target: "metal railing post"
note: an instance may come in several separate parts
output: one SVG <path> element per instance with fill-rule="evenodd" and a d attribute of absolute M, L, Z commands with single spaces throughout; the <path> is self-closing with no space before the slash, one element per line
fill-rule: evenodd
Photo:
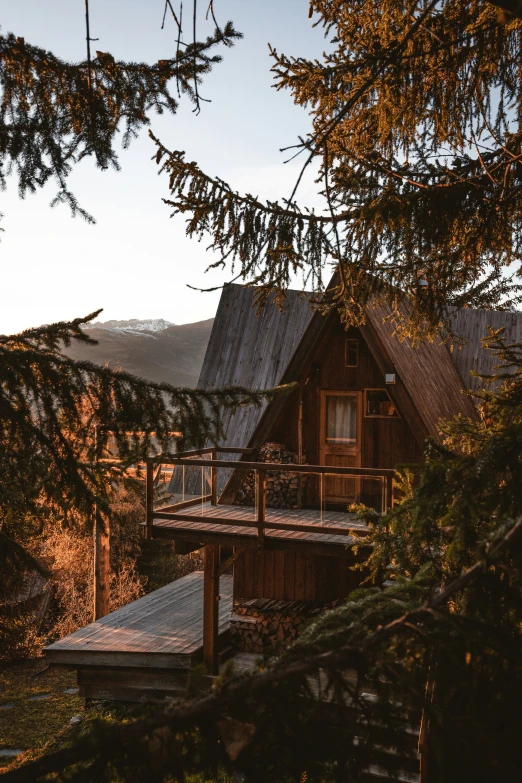
<path fill-rule="evenodd" d="M 153 473 L 154 469 L 154 460 L 148 457 L 146 464 L 146 539 L 152 539 L 153 529 L 153 511 L 154 489 L 154 477 Z"/>
<path fill-rule="evenodd" d="M 217 469 L 215 466 L 211 466 L 211 505 L 217 505 Z M 217 460 L 217 451 L 214 449 L 211 453 L 211 460 Z"/>
<path fill-rule="evenodd" d="M 384 478 L 384 513 L 388 512 L 393 506 L 393 476 L 387 475 Z"/>
<path fill-rule="evenodd" d="M 264 543 L 265 528 L 264 528 L 266 517 L 266 470 L 260 469 L 258 472 L 258 481 L 257 514 L 258 536 L 258 544 L 261 549 L 263 547 Z"/>

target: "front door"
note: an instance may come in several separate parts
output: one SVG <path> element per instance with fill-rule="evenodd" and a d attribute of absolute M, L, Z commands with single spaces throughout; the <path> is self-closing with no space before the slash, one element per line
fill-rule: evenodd
<path fill-rule="evenodd" d="M 353 391 L 323 390 L 320 394 L 320 464 L 328 466 L 359 467 L 361 463 L 362 407 L 362 393 Z M 360 479 L 325 475 L 320 485 L 320 496 L 324 502 L 344 504 L 358 502 L 360 495 Z"/>

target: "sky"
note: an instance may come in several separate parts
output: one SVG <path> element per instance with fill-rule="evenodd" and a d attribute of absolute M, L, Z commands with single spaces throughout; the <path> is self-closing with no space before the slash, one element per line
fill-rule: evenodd
<path fill-rule="evenodd" d="M 146 130 L 120 156 L 121 172 L 98 171 L 89 159 L 80 163 L 68 182 L 82 206 L 96 218 L 96 226 L 89 225 L 80 218 L 72 218 L 66 206 L 49 207 L 57 188 L 52 182 L 36 194 L 20 200 L 14 178 L 0 197 L 1 226 L 0 245 L 0 333 L 13 333 L 32 326 L 75 318 L 104 307 L 100 319 L 161 318 L 180 324 L 211 318 L 215 314 L 220 294 L 191 291 L 186 285 L 205 287 L 220 285 L 232 278 L 229 271 L 205 274 L 205 267 L 217 258 L 206 250 L 209 243 L 186 238 L 183 217 L 172 218 L 161 199 L 168 196 L 166 176 L 158 177 L 156 164 L 151 160 L 154 150 Z M 196 117 L 188 100 L 182 100 L 177 116 L 152 116 L 151 129 L 168 148 L 185 150 L 188 160 L 195 160 L 206 173 L 223 178 L 235 189 L 271 199 L 289 197 L 299 169 L 299 163 L 283 164 L 286 156 L 279 148 L 293 144 L 311 128 L 307 111 L 294 105 L 290 93 L 274 90 L 267 42 L 288 55 L 319 57 L 325 46 L 324 33 L 307 19 L 308 0 L 214 0 L 215 13 L 220 24 L 230 18 L 245 37 L 232 49 L 223 50 L 224 59 L 205 80 L 200 94 L 211 100 Z M 111 53 L 115 58 L 151 62 L 172 57 L 175 50 L 175 27 L 169 21 L 161 31 L 164 0 L 90 0 L 91 37 L 99 38 L 92 48 Z M 1 33 L 11 32 L 72 62 L 85 59 L 84 0 L 0 0 Z M 298 193 L 299 205 L 319 206 L 312 174 L 308 175 Z M 200 0 L 199 39 L 213 30 L 205 19 L 206 1 Z"/>

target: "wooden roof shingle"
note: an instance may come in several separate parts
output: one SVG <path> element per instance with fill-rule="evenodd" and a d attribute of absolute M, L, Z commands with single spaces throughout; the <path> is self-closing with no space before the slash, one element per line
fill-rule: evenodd
<path fill-rule="evenodd" d="M 313 315 L 307 297 L 301 292 L 289 290 L 282 311 L 273 302 L 266 305 L 258 316 L 254 304 L 254 289 L 234 284 L 230 284 L 224 287 L 198 383 L 198 388 L 213 389 L 236 385 L 259 390 L 269 389 L 278 385 Z M 230 414 L 225 414 L 224 423 L 227 435 L 222 445 L 233 446 L 245 446 L 249 441 L 262 414 L 266 407 L 266 403 L 258 408 L 254 406 L 245 406 Z"/>
<path fill-rule="evenodd" d="M 490 351 L 485 349 L 482 342 L 483 338 L 488 337 L 488 327 L 491 326 L 495 331 L 504 327 L 504 336 L 507 343 L 522 343 L 522 313 L 513 311 L 499 311 L 467 308 L 455 310 L 451 318 L 451 325 L 456 337 L 463 341 L 462 345 L 455 345 L 451 354 L 452 359 L 459 373 L 466 388 L 476 391 L 483 387 L 483 381 L 478 377 L 471 375 L 473 371 L 486 376 L 492 374 L 499 361 Z"/>
<path fill-rule="evenodd" d="M 424 340 L 414 344 L 408 339 L 399 339 L 395 334 L 396 325 L 391 317 L 391 311 L 386 305 L 380 304 L 367 308 L 366 315 L 394 367 L 396 372 L 405 385 L 411 399 L 429 434 L 433 437 L 438 438 L 440 420 L 452 418 L 459 413 L 473 418 L 476 414 L 471 398 L 465 394 L 462 380 L 447 346 L 440 337 L 435 337 L 432 341 Z"/>

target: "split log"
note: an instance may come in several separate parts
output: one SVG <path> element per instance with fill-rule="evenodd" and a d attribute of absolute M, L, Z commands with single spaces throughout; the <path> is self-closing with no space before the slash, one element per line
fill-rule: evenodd
<path fill-rule="evenodd" d="M 282 470 L 280 471 L 267 473 L 266 484 L 266 507 L 292 509 L 298 507 L 298 501 L 308 477 L 303 474 L 299 476 L 291 471 Z M 268 442 L 263 445 L 259 453 L 259 462 L 282 464 L 298 463 L 299 459 L 297 454 L 286 449 L 283 444 Z M 245 477 L 237 493 L 234 501 L 236 505 L 255 505 L 256 472 L 250 472 Z M 306 464 L 306 458 L 302 457 L 301 464 Z"/>

